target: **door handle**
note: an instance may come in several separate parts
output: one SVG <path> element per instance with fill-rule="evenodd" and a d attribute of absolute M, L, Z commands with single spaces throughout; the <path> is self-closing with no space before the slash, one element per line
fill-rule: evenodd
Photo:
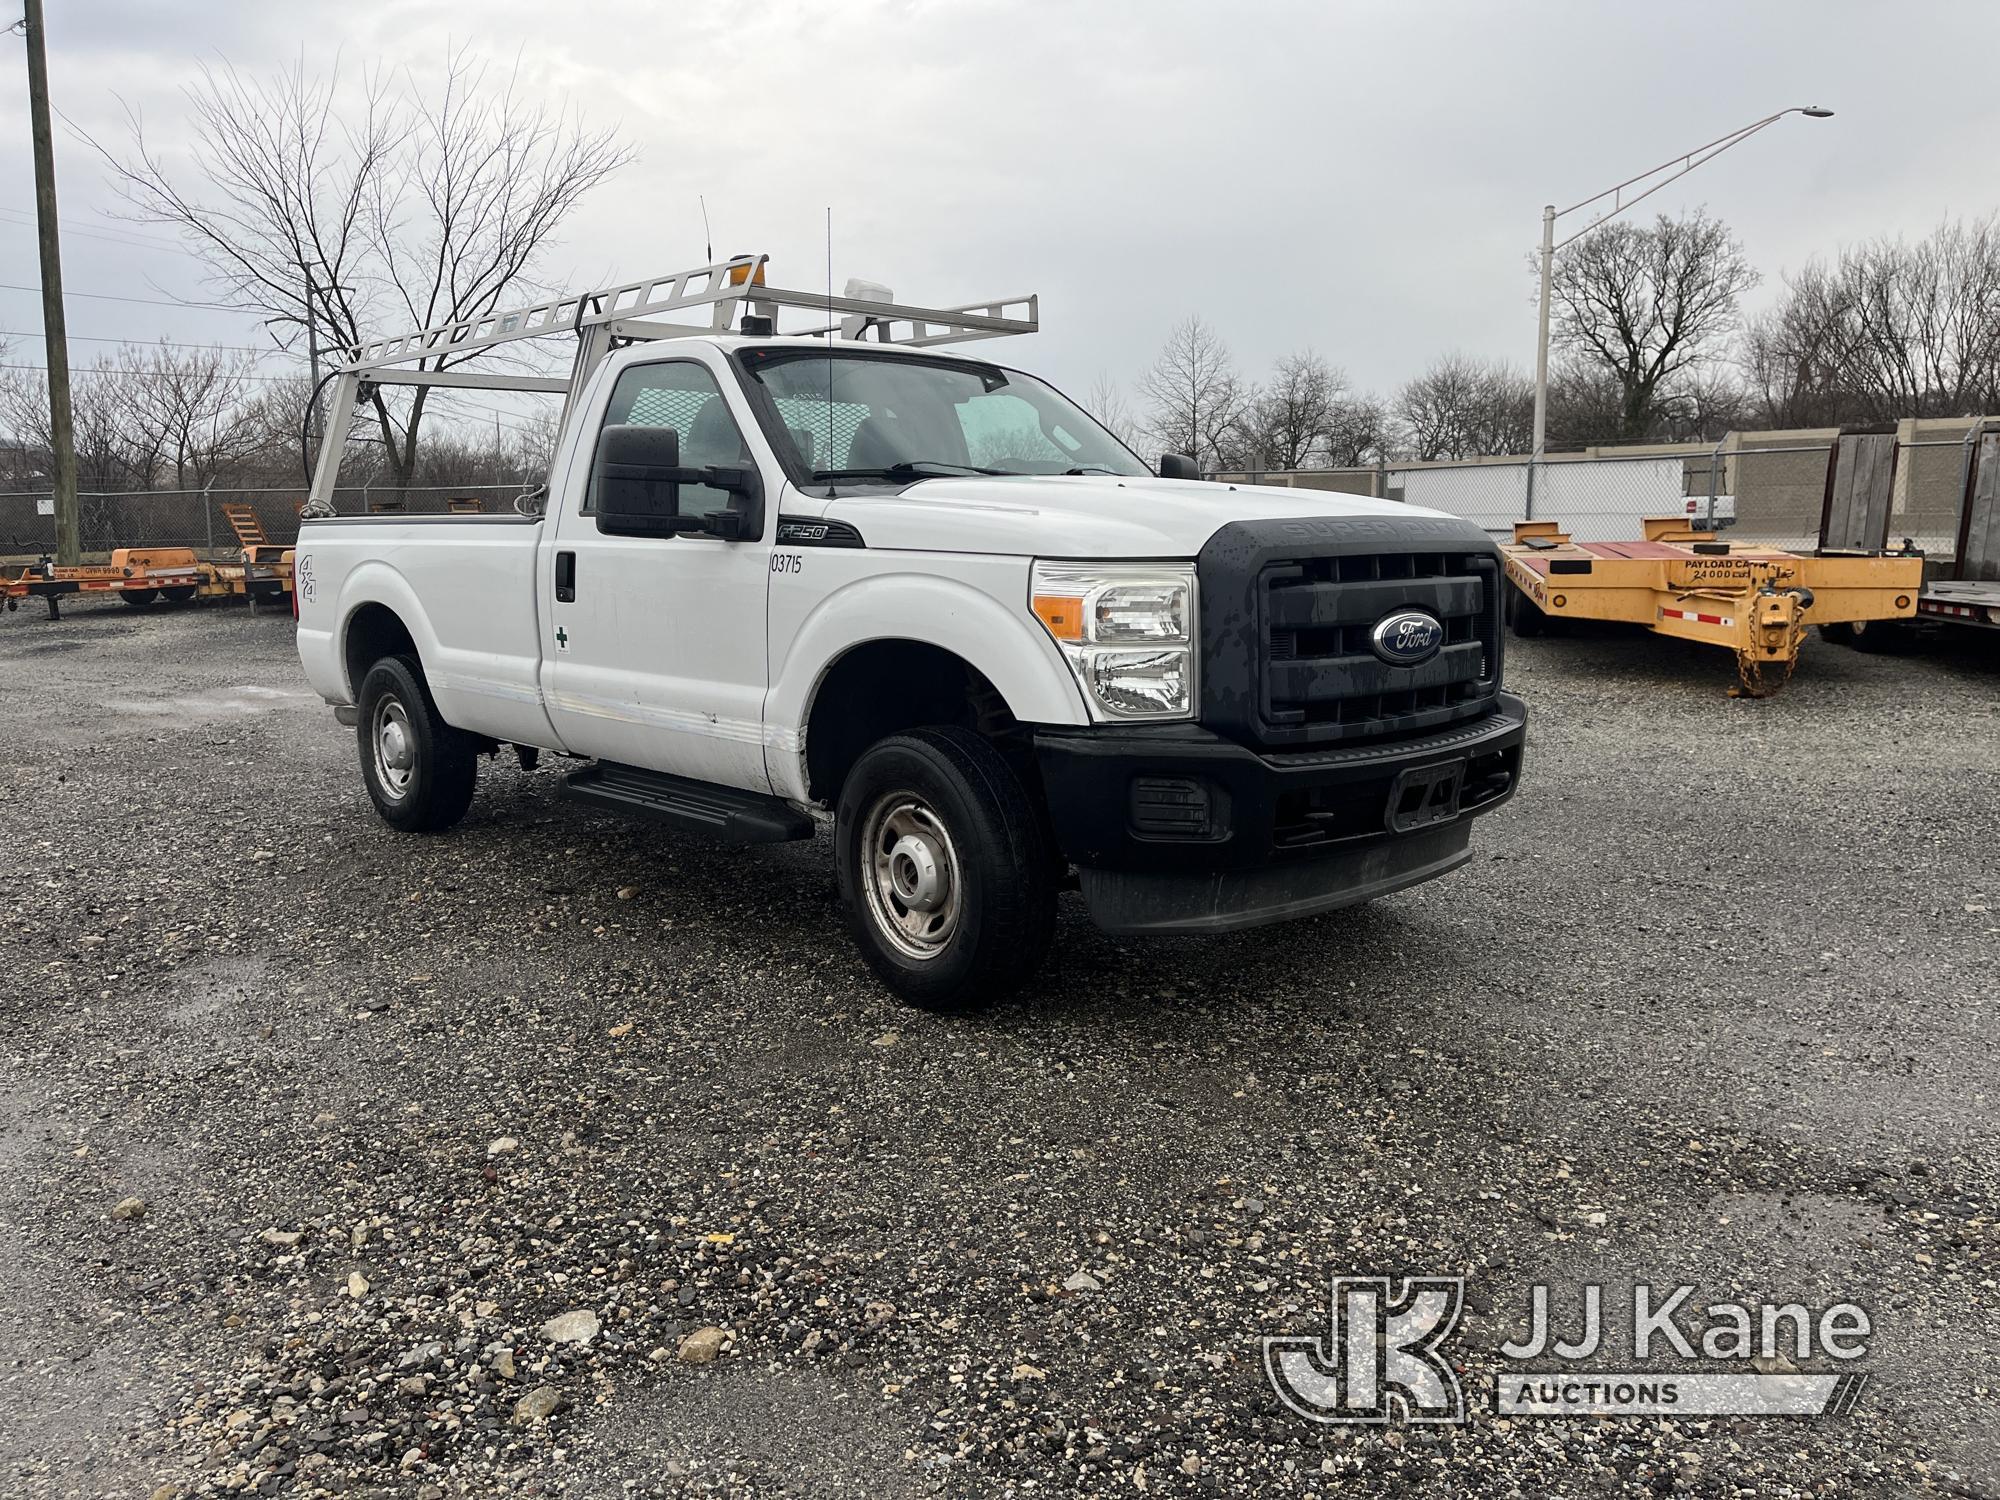
<path fill-rule="evenodd" d="M 560 551 L 556 554 L 554 582 L 556 602 L 574 602 L 576 597 L 575 578 L 575 553 L 571 551 Z"/>

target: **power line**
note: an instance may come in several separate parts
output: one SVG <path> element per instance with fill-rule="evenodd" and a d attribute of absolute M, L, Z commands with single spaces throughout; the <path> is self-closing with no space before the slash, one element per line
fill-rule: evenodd
<path fill-rule="evenodd" d="M 528 414 L 463 401 L 455 396 L 446 397 L 434 394 L 432 401 L 433 410 L 444 416 L 483 426 L 488 425 L 484 417 L 471 417 L 470 412 L 481 412 L 501 419 L 501 425 L 523 432 L 535 432 L 519 420 Z M 72 372 L 75 377 L 95 376 L 151 378 L 159 372 L 94 366 L 79 366 Z M 281 383 L 302 377 L 240 373 L 228 378 L 263 383 Z M 0 370 L 19 370 L 46 374 L 46 366 L 26 363 L 0 363 Z M 460 403 L 455 409 L 443 404 L 447 401 Z"/>
<path fill-rule="evenodd" d="M 78 366 L 71 372 L 77 376 L 94 375 L 151 378 L 160 372 L 93 366 Z M 256 375 L 244 373 L 230 378 L 268 382 L 280 382 L 285 380 L 303 378 L 299 376 Z M 46 374 L 46 366 L 27 363 L 0 363 L 0 369 L 30 371 Z"/>
<path fill-rule="evenodd" d="M 199 259 L 197 254 L 183 246 L 167 240 L 145 236 L 85 228 L 67 219 L 57 220 L 66 232 L 134 247 L 164 249 Z M 33 227 L 31 222 L 21 210 L 0 207 L 0 215 L 10 216 L 24 227 Z"/>
<path fill-rule="evenodd" d="M 75 297 L 150 305 L 227 311 L 254 317 L 254 310 L 229 305 L 176 299 L 164 299 L 81 292 L 65 288 L 65 298 Z M 39 294 L 40 287 L 17 284 L 0 283 L 0 289 Z"/>
<path fill-rule="evenodd" d="M 128 344 L 150 348 L 159 347 L 189 350 L 235 352 L 263 355 L 281 351 L 264 347 L 182 343 L 164 340 L 151 340 L 104 336 L 88 336 L 67 334 L 68 341 L 75 341 Z M 40 338 L 41 331 L 6 330 L 0 328 L 0 337 Z"/>

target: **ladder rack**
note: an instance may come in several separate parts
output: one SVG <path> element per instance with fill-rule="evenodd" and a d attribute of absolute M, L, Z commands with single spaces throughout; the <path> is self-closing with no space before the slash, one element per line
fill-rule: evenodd
<path fill-rule="evenodd" d="M 835 337 L 911 347 L 927 347 L 1035 332 L 1039 326 L 1039 298 L 1032 294 L 938 308 L 899 304 L 864 296 L 776 288 L 765 284 L 767 255 L 741 255 L 713 264 L 608 287 L 572 291 L 516 309 L 488 312 L 361 344 L 338 370 L 331 412 L 350 414 L 371 385 L 405 385 L 564 393 L 564 420 L 590 375 L 613 349 L 632 342 L 729 333 L 736 314 L 763 319 L 768 336 Z M 451 363 L 513 342 L 570 334 L 578 341 L 568 378 L 500 370 L 464 370 Z M 332 514 L 331 497 L 350 423 L 338 415 L 329 424 L 314 469 L 308 513 Z M 780 308 L 816 314 L 809 327 L 780 328 Z"/>
<path fill-rule="evenodd" d="M 464 356 L 510 342 L 608 326 L 616 338 L 633 340 L 728 332 L 736 307 L 773 319 L 773 334 L 814 337 L 834 333 L 855 339 L 872 333 L 878 342 L 925 346 L 1035 332 L 1038 328 L 1038 298 L 1031 294 L 935 309 L 861 297 L 777 288 L 765 285 L 766 256 L 756 255 L 599 289 L 570 292 L 506 312 L 490 312 L 363 344 L 341 371 L 362 373 L 416 361 Z M 847 314 L 840 322 L 789 330 L 776 328 L 776 308 Z M 708 308 L 706 324 L 654 322 L 657 315 Z"/>

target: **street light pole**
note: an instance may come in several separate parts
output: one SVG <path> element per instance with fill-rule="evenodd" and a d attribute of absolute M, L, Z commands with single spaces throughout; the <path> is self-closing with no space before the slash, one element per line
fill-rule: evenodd
<path fill-rule="evenodd" d="M 1539 462 L 1545 443 L 1547 392 L 1547 370 L 1549 346 L 1550 297 L 1555 225 L 1558 212 L 1552 203 L 1544 208 L 1540 260 L 1539 329 L 1537 349 L 1532 457 Z M 1532 493 L 1530 499 L 1530 518 L 1532 518 Z"/>
<path fill-rule="evenodd" d="M 1834 111 L 1817 106 L 1802 106 L 1779 111 L 1560 210 L 1545 205 L 1540 260 L 1539 327 L 1536 364 L 1533 463 L 1540 463 L 1545 448 L 1551 283 L 1554 252 L 1640 202 L 1648 196 L 1792 113 L 1812 118 L 1829 118 Z M 1618 194 L 1677 165 L 1678 169 L 1627 200 L 1620 195 L 1612 210 L 1559 242 L 1554 237 L 1556 220 Z M 1533 468 L 1530 472 L 1531 497 Z"/>

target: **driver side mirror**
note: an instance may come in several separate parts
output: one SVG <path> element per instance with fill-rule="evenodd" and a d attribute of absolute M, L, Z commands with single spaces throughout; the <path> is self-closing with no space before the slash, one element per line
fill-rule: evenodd
<path fill-rule="evenodd" d="M 699 485 L 722 489 L 755 502 L 761 491 L 755 467 L 714 465 L 690 469 L 681 465 L 679 432 L 674 428 L 616 424 L 603 429 L 596 462 L 597 526 L 603 534 L 662 537 L 701 531 L 731 542 L 756 533 L 744 511 L 728 509 L 701 516 L 680 515 L 680 486 Z"/>
<path fill-rule="evenodd" d="M 1203 477 L 1197 460 L 1182 454 L 1169 452 L 1161 455 L 1158 466 L 1159 478 L 1176 480 L 1199 480 Z"/>

